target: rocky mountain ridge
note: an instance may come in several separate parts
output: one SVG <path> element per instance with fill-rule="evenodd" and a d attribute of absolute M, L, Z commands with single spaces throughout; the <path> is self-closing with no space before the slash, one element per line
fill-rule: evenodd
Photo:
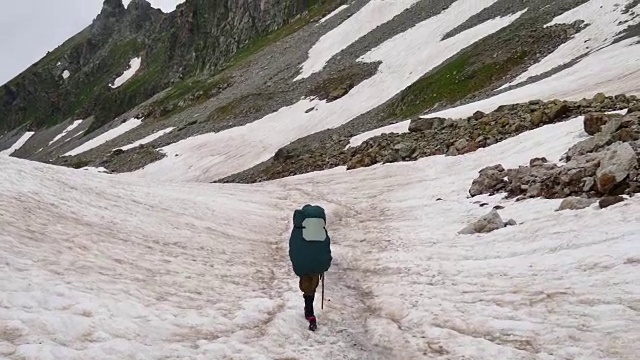
<path fill-rule="evenodd" d="M 170 86 L 197 75 L 213 74 L 223 68 L 232 55 L 255 39 L 283 26 L 322 0 L 276 0 L 272 1 L 252 0 L 240 2 L 229 0 L 221 1 L 189 0 L 179 5 L 174 12 L 166 14 L 154 8 L 145 0 L 134 0 L 125 8 L 121 0 L 105 0 L 101 11 L 91 25 L 0 88 L 0 132 L 5 133 L 20 126 L 33 130 L 40 130 L 69 119 L 84 119 L 94 116 L 93 124 L 88 130 L 93 131 Z M 115 89 L 109 86 L 127 67 L 133 57 L 141 57 L 141 68 L 130 81 Z"/>

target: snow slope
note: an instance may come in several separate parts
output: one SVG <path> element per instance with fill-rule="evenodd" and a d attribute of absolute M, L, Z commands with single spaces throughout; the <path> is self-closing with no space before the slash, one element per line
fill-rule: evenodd
<path fill-rule="evenodd" d="M 105 143 L 129 131 L 142 124 L 142 119 L 133 118 L 110 130 L 84 143 L 78 147 L 70 151 L 62 156 L 73 156 L 88 151 Z"/>
<path fill-rule="evenodd" d="M 640 3 L 627 13 L 624 12 L 627 5 L 632 3 L 631 0 L 618 2 L 609 0 L 590 0 L 590 1 L 557 17 L 547 25 L 564 24 L 570 24 L 578 20 L 584 20 L 588 26 L 569 41 L 562 45 L 558 49 L 538 63 L 531 67 L 513 81 L 505 85 L 500 89 L 523 82 L 533 76 L 538 75 L 568 63 L 585 55 L 601 49 L 609 45 L 614 41 L 616 36 L 627 28 L 640 22 Z"/>
<path fill-rule="evenodd" d="M 144 138 L 133 143 L 120 148 L 120 149 L 125 150 L 125 151 L 136 147 L 153 141 L 167 134 L 175 129 L 174 127 L 169 127 L 169 128 L 159 131 Z"/>
<path fill-rule="evenodd" d="M 324 101 L 304 99 L 252 123 L 220 132 L 193 137 L 170 145 L 162 149 L 168 156 L 134 173 L 136 176 L 173 181 L 210 181 L 242 171 L 269 159 L 278 149 L 301 137 L 326 129 L 344 124 L 361 114 L 382 104 L 417 80 L 424 74 L 470 44 L 510 24 L 520 16 L 522 12 L 491 20 L 443 41 L 442 36 L 452 29 L 463 23 L 470 17 L 496 2 L 496 0 L 459 0 L 439 15 L 420 23 L 411 29 L 388 40 L 364 56 L 361 61 L 382 61 L 377 74 L 361 83 L 339 100 L 328 103 Z M 306 112 L 311 107 L 316 107 L 316 111 Z M 431 33 L 430 37 L 425 37 L 424 33 Z"/>
<path fill-rule="evenodd" d="M 349 7 L 350 6 L 345 4 L 340 6 L 323 18 L 317 23 L 321 24 L 325 22 L 333 17 L 342 11 Z"/>
<path fill-rule="evenodd" d="M 469 116 L 478 110 L 486 112 L 491 112 L 501 105 L 524 102 L 534 99 L 549 100 L 557 99 L 570 100 L 576 100 L 593 97 L 596 93 L 603 92 L 607 94 L 640 94 L 640 45 L 636 39 L 632 38 L 617 43 L 589 55 L 573 66 L 554 75 L 537 82 L 476 102 L 461 106 L 423 115 L 423 118 L 432 117 L 461 118 Z M 401 133 L 407 132 L 411 120 L 407 120 L 360 134 L 351 139 L 350 146 L 356 146 L 371 137 L 384 133 Z"/>
<path fill-rule="evenodd" d="M 323 69 L 327 62 L 335 55 L 379 26 L 391 20 L 396 16 L 409 8 L 420 0 L 397 0 L 393 1 L 377 0 L 373 0 L 368 3 L 359 11 L 348 19 L 325 35 L 310 49 L 308 60 L 302 65 L 301 74 L 295 79 L 297 80 L 309 77 L 310 75 Z"/>
<path fill-rule="evenodd" d="M 84 121 L 82 120 L 76 120 L 52 140 L 48 144 L 51 145 L 62 138 L 78 126 Z"/>
<path fill-rule="evenodd" d="M 488 197 L 483 200 L 504 205 L 503 216 L 516 219 L 521 225 L 482 235 L 462 236 L 455 233 L 485 211 L 465 196 L 478 169 L 501 161 L 506 167 L 526 164 L 531 157 L 544 156 L 556 160 L 569 146 L 584 137 L 580 119 L 547 126 L 471 154 L 455 157 L 437 157 L 346 172 L 340 169 L 255 185 L 191 184 L 165 184 L 48 166 L 11 158 L 0 158 L 0 258 L 0 354 L 11 359 L 310 359 L 417 359 L 437 357 L 444 359 L 633 359 L 640 350 L 640 199 L 634 198 L 604 210 L 553 212 L 560 201 L 532 200 L 517 203 Z M 328 211 L 335 260 L 327 278 L 325 310 L 317 310 L 320 327 L 316 335 L 305 330 L 301 296 L 287 257 L 287 240 L 292 210 L 307 202 L 322 204 Z"/>
<path fill-rule="evenodd" d="M 10 148 L 0 152 L 0 156 L 4 155 L 5 156 L 9 156 L 22 147 L 35 133 L 36 132 L 27 132 L 17 140 Z"/>

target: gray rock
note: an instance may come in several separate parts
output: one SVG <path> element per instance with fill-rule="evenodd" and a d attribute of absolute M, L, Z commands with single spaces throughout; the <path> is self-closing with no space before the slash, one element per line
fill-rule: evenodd
<path fill-rule="evenodd" d="M 594 187 L 595 183 L 595 179 L 592 177 L 585 177 L 583 180 L 583 185 L 584 183 L 583 190 L 585 192 L 591 191 Z"/>
<path fill-rule="evenodd" d="M 622 117 L 620 116 L 609 116 L 608 121 L 602 126 L 601 131 L 602 133 L 607 134 L 613 134 L 620 129 L 620 128 L 622 124 Z"/>
<path fill-rule="evenodd" d="M 590 113 L 585 115 L 583 121 L 583 125 L 585 132 L 589 135 L 594 135 L 601 131 L 602 126 L 608 122 L 608 118 L 605 114 L 597 113 Z"/>
<path fill-rule="evenodd" d="M 597 201 L 595 199 L 591 199 L 576 197 L 571 197 L 564 199 L 561 203 L 559 207 L 556 211 L 571 210 L 578 210 L 583 209 L 589 207 Z"/>
<path fill-rule="evenodd" d="M 411 132 L 420 132 L 428 130 L 432 130 L 441 126 L 445 124 L 446 120 L 447 119 L 435 117 L 433 118 L 419 118 L 411 120 L 408 130 Z"/>
<path fill-rule="evenodd" d="M 487 233 L 503 228 L 507 225 L 506 224 L 495 209 L 492 209 L 489 213 L 483 216 L 473 223 L 458 232 L 460 234 L 466 234 Z"/>
<path fill-rule="evenodd" d="M 548 114 L 549 118 L 553 121 L 560 119 L 564 117 L 568 114 L 570 110 L 569 106 L 565 103 L 561 103 L 563 104 L 558 104 L 552 107 L 550 110 Z"/>
<path fill-rule="evenodd" d="M 504 179 L 506 175 L 505 169 L 500 165 L 496 165 L 482 169 L 479 173 L 479 177 L 473 180 L 471 187 L 469 191 L 470 195 L 474 197 L 482 194 L 489 193 L 495 190 L 501 185 L 506 185 L 506 181 Z"/>
<path fill-rule="evenodd" d="M 469 144 L 467 140 L 465 139 L 461 139 L 457 141 L 454 146 L 458 152 L 460 152 L 464 150 L 468 145 Z"/>
<path fill-rule="evenodd" d="M 632 170 L 636 169 L 638 165 L 637 155 L 631 146 L 627 143 L 617 142 L 607 148 L 603 155 L 600 165 L 596 173 L 598 190 L 606 195 L 609 191 L 626 178 Z"/>
<path fill-rule="evenodd" d="M 607 196 L 600 199 L 599 203 L 599 207 L 602 209 L 609 207 L 613 205 L 624 201 L 625 200 L 623 196 L 617 195 L 619 196 Z"/>
<path fill-rule="evenodd" d="M 402 158 L 406 158 L 411 156 L 416 151 L 416 147 L 415 143 L 405 142 L 404 142 L 394 146 L 394 148 Z"/>
<path fill-rule="evenodd" d="M 607 100 L 607 96 L 603 93 L 597 93 L 593 98 L 593 103 L 595 104 L 599 104 L 603 103 Z"/>
<path fill-rule="evenodd" d="M 594 136 L 579 142 L 571 147 L 565 154 L 562 158 L 566 160 L 570 160 L 575 157 L 592 153 L 601 149 L 608 145 L 612 144 L 614 141 L 611 135 L 601 132 Z"/>

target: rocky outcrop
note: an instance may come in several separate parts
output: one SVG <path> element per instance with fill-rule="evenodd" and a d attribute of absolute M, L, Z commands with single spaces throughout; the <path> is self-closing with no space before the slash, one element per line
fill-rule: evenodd
<path fill-rule="evenodd" d="M 540 197 L 547 198 L 565 198 L 570 197 L 593 198 L 626 194 L 631 195 L 640 191 L 640 173 L 639 168 L 640 146 L 640 117 L 636 112 L 623 116 L 605 116 L 601 114 L 592 114 L 591 119 L 605 119 L 598 124 L 599 132 L 571 147 L 563 157 L 568 161 L 563 165 L 551 164 L 545 158 L 531 159 L 529 166 L 505 170 L 500 164 L 481 170 L 477 179 L 472 182 L 469 192 L 471 196 L 486 194 L 506 193 L 507 197 L 520 199 Z M 561 207 L 578 208 L 588 201 L 568 200 Z M 595 128 L 592 122 L 584 122 L 585 131 L 590 132 Z"/>
<path fill-rule="evenodd" d="M 592 205 L 597 201 L 594 199 L 575 197 L 568 197 L 562 201 L 559 207 L 556 211 L 571 210 L 579 210 L 590 207 Z"/>
<path fill-rule="evenodd" d="M 329 136 L 322 132 L 309 137 L 303 142 L 284 147 L 278 151 L 278 155 L 287 154 L 287 157 L 279 156 L 244 172 L 218 180 L 218 182 L 235 182 L 248 183 L 264 181 L 342 166 L 346 166 L 349 170 L 378 164 L 405 161 L 414 161 L 421 158 L 436 155 L 445 155 L 454 156 L 466 154 L 552 122 L 561 122 L 578 115 L 624 109 L 640 105 L 640 100 L 635 96 L 604 96 L 604 101 L 599 94 L 597 102 L 592 99 L 583 99 L 579 101 L 547 101 L 533 100 L 526 103 L 504 105 L 489 113 L 478 111 L 469 117 L 457 120 L 441 118 L 419 118 L 412 120 L 409 126 L 409 132 L 400 134 L 389 133 L 370 138 L 357 147 L 347 148 L 349 137 Z M 538 123 L 535 119 L 536 114 L 545 114 Z M 322 137 L 324 141 L 315 141 Z"/>
<path fill-rule="evenodd" d="M 481 217 L 476 221 L 470 224 L 466 227 L 457 233 L 465 235 L 472 234 L 483 233 L 487 233 L 509 226 L 517 225 L 516 220 L 511 219 L 506 222 L 504 222 L 499 214 L 496 209 L 492 209 L 489 213 Z"/>
<path fill-rule="evenodd" d="M 524 132 L 547 124 L 563 121 L 574 116 L 601 111 L 620 110 L 639 103 L 638 97 L 621 95 L 601 98 L 600 94 L 597 98 L 572 102 L 552 101 L 548 102 L 532 101 L 527 103 L 501 106 L 490 114 L 478 112 L 467 118 L 455 121 L 451 119 L 436 118 L 418 119 L 412 120 L 409 127 L 409 133 L 397 134 L 385 134 L 367 140 L 357 147 L 346 151 L 347 168 L 352 169 L 369 166 L 379 163 L 387 163 L 401 161 L 411 161 L 428 156 L 445 154 L 449 156 L 462 155 L 496 143 Z M 612 139 L 606 138 L 599 138 L 591 141 L 596 148 L 609 144 Z M 586 150 L 576 149 L 578 154 Z M 612 133 L 612 128 L 606 130 Z"/>
<path fill-rule="evenodd" d="M 614 196 L 606 196 L 601 199 L 600 199 L 598 203 L 600 208 L 603 209 L 612 206 L 621 202 L 625 201 L 625 197 L 618 195 Z"/>

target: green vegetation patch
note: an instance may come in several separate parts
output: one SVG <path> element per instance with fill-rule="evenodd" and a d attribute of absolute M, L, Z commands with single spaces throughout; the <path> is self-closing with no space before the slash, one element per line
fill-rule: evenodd
<path fill-rule="evenodd" d="M 388 117 L 406 118 L 415 116 L 440 103 L 450 104 L 462 100 L 467 96 L 483 89 L 504 77 L 515 68 L 521 65 L 527 60 L 528 51 L 522 50 L 499 62 L 492 62 L 478 66 L 474 65 L 472 56 L 468 53 L 460 55 L 431 74 L 415 82 L 401 93 L 399 97 L 388 106 Z"/>

